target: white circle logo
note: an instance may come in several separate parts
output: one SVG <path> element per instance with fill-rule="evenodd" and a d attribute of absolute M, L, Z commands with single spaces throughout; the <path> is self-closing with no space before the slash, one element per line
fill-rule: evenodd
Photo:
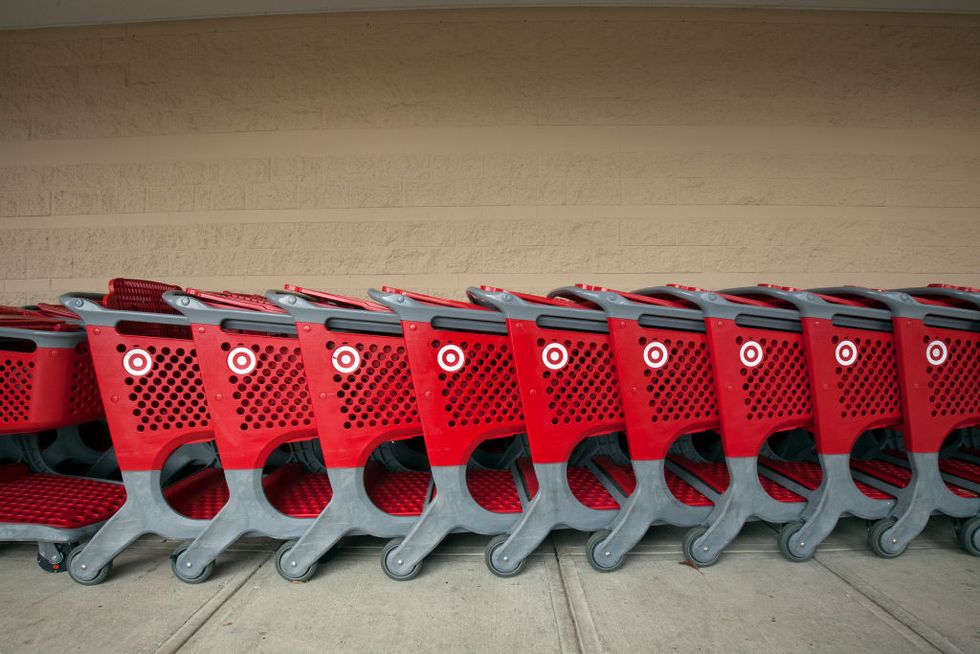
<path fill-rule="evenodd" d="M 152 367 L 152 357 L 147 351 L 137 348 L 127 351 L 123 358 L 123 366 L 127 373 L 133 376 L 138 377 L 144 376 L 150 372 Z"/>
<path fill-rule="evenodd" d="M 237 347 L 229 352 L 227 359 L 227 364 L 230 370 L 238 375 L 247 375 L 254 371 L 257 365 L 257 359 L 255 354 L 251 349 L 244 347 Z"/>
<path fill-rule="evenodd" d="M 352 372 L 358 368 L 361 360 L 359 352 L 354 348 L 350 346 L 342 346 L 335 349 L 332 358 L 332 366 L 339 372 L 347 374 Z"/>
<path fill-rule="evenodd" d="M 439 349 L 437 356 L 437 362 L 440 368 L 447 372 L 455 372 L 461 369 L 465 362 L 464 352 L 458 345 L 448 344 Z"/>
<path fill-rule="evenodd" d="M 564 345 L 557 343 L 551 343 L 542 350 L 542 360 L 545 366 L 551 370 L 559 370 L 567 365 L 569 358 L 568 352 Z"/>
<path fill-rule="evenodd" d="M 645 364 L 649 367 L 654 369 L 658 369 L 664 366 L 668 360 L 668 351 L 666 347 L 663 343 L 652 341 L 645 346 L 643 353 L 643 359 Z"/>
<path fill-rule="evenodd" d="M 739 353 L 740 362 L 747 367 L 753 368 L 759 365 L 763 359 L 763 350 L 760 344 L 754 341 L 747 341 L 741 345 Z"/>
<path fill-rule="evenodd" d="M 935 366 L 939 366 L 945 363 L 948 357 L 948 349 L 945 343 L 939 340 L 934 340 L 929 343 L 926 348 L 926 358 L 929 364 Z"/>
<path fill-rule="evenodd" d="M 854 364 L 858 357 L 858 352 L 857 347 L 852 341 L 846 340 L 842 340 L 837 345 L 835 351 L 835 357 L 837 362 L 842 366 L 850 366 Z"/>

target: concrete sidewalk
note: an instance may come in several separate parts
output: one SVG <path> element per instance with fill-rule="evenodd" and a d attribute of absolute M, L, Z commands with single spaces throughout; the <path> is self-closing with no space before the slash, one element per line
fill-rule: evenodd
<path fill-rule="evenodd" d="M 222 559 L 210 582 L 188 587 L 172 577 L 168 557 L 176 544 L 144 538 L 117 559 L 111 579 L 97 588 L 78 587 L 65 575 L 43 574 L 35 564 L 33 547 L 9 545 L 0 550 L 3 652 L 36 651 L 107 652 L 318 651 L 519 651 L 552 652 L 741 651 L 980 651 L 980 562 L 955 547 L 949 521 L 937 518 L 904 556 L 888 562 L 876 558 L 865 549 L 863 521 L 845 521 L 813 562 L 789 564 L 776 552 L 773 529 L 763 524 L 750 525 L 717 566 L 699 570 L 679 564 L 680 529 L 653 529 L 623 569 L 610 575 L 593 572 L 582 553 L 586 534 L 558 532 L 540 548 L 521 576 L 509 579 L 494 578 L 483 565 L 484 537 L 455 536 L 436 551 L 417 580 L 400 584 L 385 577 L 378 564 L 382 540 L 352 538 L 328 560 L 309 584 L 288 584 L 278 577 L 270 559 L 278 543 L 257 539 L 246 541 Z"/>

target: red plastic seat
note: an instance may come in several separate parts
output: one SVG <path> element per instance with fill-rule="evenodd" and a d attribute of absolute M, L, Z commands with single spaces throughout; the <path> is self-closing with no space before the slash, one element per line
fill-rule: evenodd
<path fill-rule="evenodd" d="M 852 460 L 850 465 L 853 469 L 900 488 L 906 487 L 910 482 L 912 475 L 910 470 L 901 466 L 885 461 L 873 460 L 868 461 L 862 460 Z M 980 497 L 980 495 L 972 491 L 955 486 L 947 482 L 947 486 L 951 492 L 961 497 L 968 498 Z"/>
<path fill-rule="evenodd" d="M 795 462 L 781 461 L 769 458 L 760 458 L 761 464 L 812 491 L 817 490 L 822 482 L 822 469 L 819 464 L 811 462 Z M 858 480 L 853 481 L 860 491 L 869 498 L 882 500 L 893 499 L 891 495 Z"/>

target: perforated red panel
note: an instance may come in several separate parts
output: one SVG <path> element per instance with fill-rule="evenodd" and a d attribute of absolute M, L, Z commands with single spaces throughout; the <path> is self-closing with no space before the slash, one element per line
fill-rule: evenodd
<path fill-rule="evenodd" d="M 209 426 L 210 418 L 195 348 L 177 344 L 161 346 L 153 344 L 120 343 L 115 347 L 120 356 L 135 348 L 143 349 L 151 356 L 153 363 L 148 373 L 142 376 L 125 375 L 124 382 L 130 389 L 128 398 L 131 405 L 136 431 L 143 432 L 197 430 Z M 119 369 L 108 374 L 124 374 L 121 362 Z"/>
<path fill-rule="evenodd" d="M 589 468 L 569 466 L 567 470 L 567 478 L 569 487 L 572 493 L 580 503 L 589 508 L 597 510 L 615 510 L 619 508 L 618 504 L 604 487 L 600 481 Z M 523 458 L 517 462 L 529 496 L 533 498 L 537 493 L 539 486 L 531 459 Z"/>
<path fill-rule="evenodd" d="M 810 490 L 814 491 L 818 489 L 822 481 L 822 469 L 819 464 L 811 462 L 792 462 L 760 457 L 759 463 Z M 892 499 L 892 496 L 858 480 L 854 480 L 856 487 L 869 498 L 883 500 Z"/>
<path fill-rule="evenodd" d="M 909 484 L 912 474 L 910 470 L 886 461 L 874 460 L 851 460 L 851 468 L 855 470 L 899 488 L 904 488 Z M 960 497 L 971 498 L 980 497 L 977 493 L 946 483 L 949 490 Z"/>
<path fill-rule="evenodd" d="M 716 395 L 713 373 L 708 346 L 703 336 L 691 334 L 690 338 L 674 337 L 661 340 L 668 353 L 666 364 L 656 370 L 645 365 L 643 374 L 649 382 L 646 388 L 649 398 L 646 403 L 650 422 L 688 421 L 717 416 Z M 646 346 L 649 341 L 647 337 L 639 337 L 639 345 Z"/>
<path fill-rule="evenodd" d="M 546 382 L 547 412 L 553 425 L 567 425 L 577 423 L 602 422 L 622 420 L 623 416 L 620 400 L 618 383 L 610 345 L 606 336 L 596 337 L 584 334 L 574 339 L 547 340 L 539 337 L 537 344 L 542 348 L 553 342 L 560 342 L 568 352 L 568 364 L 558 370 L 545 369 L 542 374 Z"/>
<path fill-rule="evenodd" d="M 229 491 L 225 482 L 223 470 L 215 468 L 206 468 L 164 489 L 163 494 L 169 505 L 177 512 L 189 518 L 196 519 L 211 520 L 227 502 L 229 498 Z"/>
<path fill-rule="evenodd" d="M 406 426 L 418 423 L 418 414 L 413 383 L 406 348 L 400 339 L 366 337 L 356 340 L 329 340 L 325 347 L 332 358 L 339 347 L 354 347 L 361 359 L 361 363 L 354 371 L 345 374 L 333 368 L 331 376 L 336 387 L 333 394 L 341 401 L 342 427 L 346 430 L 356 430 Z"/>
<path fill-rule="evenodd" d="M 373 503 L 384 512 L 399 516 L 416 516 L 421 514 L 424 508 L 429 486 L 431 482 L 431 475 L 427 472 L 378 470 L 375 474 L 366 475 L 365 482 L 368 495 Z"/>
<path fill-rule="evenodd" d="M 670 470 L 665 470 L 665 478 L 669 491 L 681 502 L 689 506 L 713 506 L 711 500 Z M 635 474 L 630 466 L 617 464 L 607 457 L 596 457 L 595 462 L 603 471 L 607 473 L 627 495 L 632 495 L 636 485 Z"/>
<path fill-rule="evenodd" d="M 497 513 L 520 513 L 522 508 L 513 475 L 510 470 L 481 470 L 473 469 L 467 471 L 467 487 L 473 499 L 485 509 Z"/>
<path fill-rule="evenodd" d="M 476 337 L 467 341 L 464 334 L 463 340 L 454 340 L 452 344 L 458 346 L 464 353 L 464 365 L 456 372 L 441 371 L 438 375 L 441 386 L 439 392 L 443 399 L 448 427 L 491 426 L 523 421 L 517 378 L 510 346 L 505 340 L 491 337 Z M 431 356 L 435 358 L 446 342 L 434 339 L 430 344 Z"/>
<path fill-rule="evenodd" d="M 798 338 L 789 335 L 785 338 L 763 337 L 754 340 L 763 348 L 763 361 L 755 367 L 741 366 L 740 371 L 741 380 L 740 395 L 746 408 L 745 419 L 749 421 L 769 421 L 809 415 L 811 411 L 810 400 L 810 387 L 802 343 Z M 734 342 L 740 348 L 749 340 L 739 335 Z"/>
<path fill-rule="evenodd" d="M 5 480 L 0 483 L 0 523 L 34 524 L 66 529 L 83 527 L 104 521 L 113 515 L 125 502 L 126 496 L 124 487 L 119 484 L 59 475 L 31 473 L 26 465 L 20 464 L 0 466 L 0 476 Z"/>
<path fill-rule="evenodd" d="M 929 397 L 932 416 L 980 416 L 980 336 L 964 333 L 962 337 L 956 337 L 928 334 L 923 337 L 923 347 L 928 349 L 931 342 L 939 341 L 945 344 L 948 354 L 946 361 L 939 365 L 930 365 L 926 360 L 926 373 L 928 377 Z"/>
<path fill-rule="evenodd" d="M 717 492 L 723 493 L 730 483 L 730 475 L 725 463 L 695 463 L 683 457 L 671 456 L 669 459 L 696 476 Z M 804 502 L 805 498 L 769 479 L 759 474 L 760 484 L 767 494 L 777 501 L 787 503 Z"/>
<path fill-rule="evenodd" d="M 222 352 L 229 353 L 233 348 L 246 347 L 254 353 L 257 361 L 253 372 L 243 375 L 230 374 L 226 379 L 233 389 L 232 395 L 238 428 L 242 431 L 268 430 L 273 431 L 291 430 L 313 426 L 313 421 L 300 347 L 294 342 L 274 344 L 246 344 L 225 341 L 221 347 Z M 215 404 L 216 411 L 226 405 Z"/>
<path fill-rule="evenodd" d="M 75 348 L 76 353 L 72 365 L 67 404 L 67 414 L 80 422 L 87 421 L 102 413 L 102 403 L 89 349 L 87 343 L 81 343 Z"/>
<path fill-rule="evenodd" d="M 941 459 L 939 465 L 942 472 L 976 483 L 980 484 L 980 465 L 959 459 Z"/>
<path fill-rule="evenodd" d="M 263 478 L 263 487 L 270 503 L 280 512 L 293 518 L 317 518 L 332 498 L 332 490 L 326 473 L 317 473 L 306 471 L 300 464 L 286 464 Z"/>
<path fill-rule="evenodd" d="M 838 402 L 841 418 L 862 418 L 878 416 L 901 416 L 901 403 L 896 354 L 892 337 L 888 334 L 872 335 L 868 332 L 869 336 L 848 338 L 856 347 L 859 354 L 853 364 L 846 366 L 838 364 L 835 369 Z M 835 349 L 842 340 L 839 336 L 832 336 L 831 342 Z"/>
<path fill-rule="evenodd" d="M 0 355 L 0 425 L 9 425 L 28 422 L 30 413 L 35 363 L 33 354 L 3 351 Z"/>

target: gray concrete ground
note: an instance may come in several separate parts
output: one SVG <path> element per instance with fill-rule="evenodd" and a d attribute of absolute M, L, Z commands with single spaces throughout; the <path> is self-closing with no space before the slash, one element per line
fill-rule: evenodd
<path fill-rule="evenodd" d="M 679 563 L 680 529 L 653 529 L 623 569 L 610 575 L 593 572 L 582 554 L 585 534 L 560 531 L 541 547 L 520 577 L 505 580 L 492 577 L 483 564 L 484 537 L 454 536 L 429 559 L 421 576 L 410 583 L 397 583 L 384 576 L 377 563 L 382 541 L 354 538 L 333 555 L 310 584 L 290 584 L 279 579 L 270 560 L 277 543 L 262 539 L 246 540 L 222 559 L 213 579 L 198 586 L 186 586 L 171 575 L 168 556 L 176 544 L 148 537 L 120 556 L 108 582 L 96 588 L 77 587 L 66 575 L 47 575 L 35 567 L 32 547 L 8 545 L 0 549 L 1 652 L 36 651 L 100 652 L 323 651 L 447 652 L 454 651 L 614 652 L 681 651 L 917 651 L 980 652 L 980 561 L 955 548 L 948 519 L 936 519 L 903 557 L 890 561 L 878 560 L 864 547 L 864 522 L 846 520 L 813 561 L 803 564 L 786 563 L 775 549 L 774 532 L 767 524 L 751 524 L 715 567 L 697 570 Z"/>

